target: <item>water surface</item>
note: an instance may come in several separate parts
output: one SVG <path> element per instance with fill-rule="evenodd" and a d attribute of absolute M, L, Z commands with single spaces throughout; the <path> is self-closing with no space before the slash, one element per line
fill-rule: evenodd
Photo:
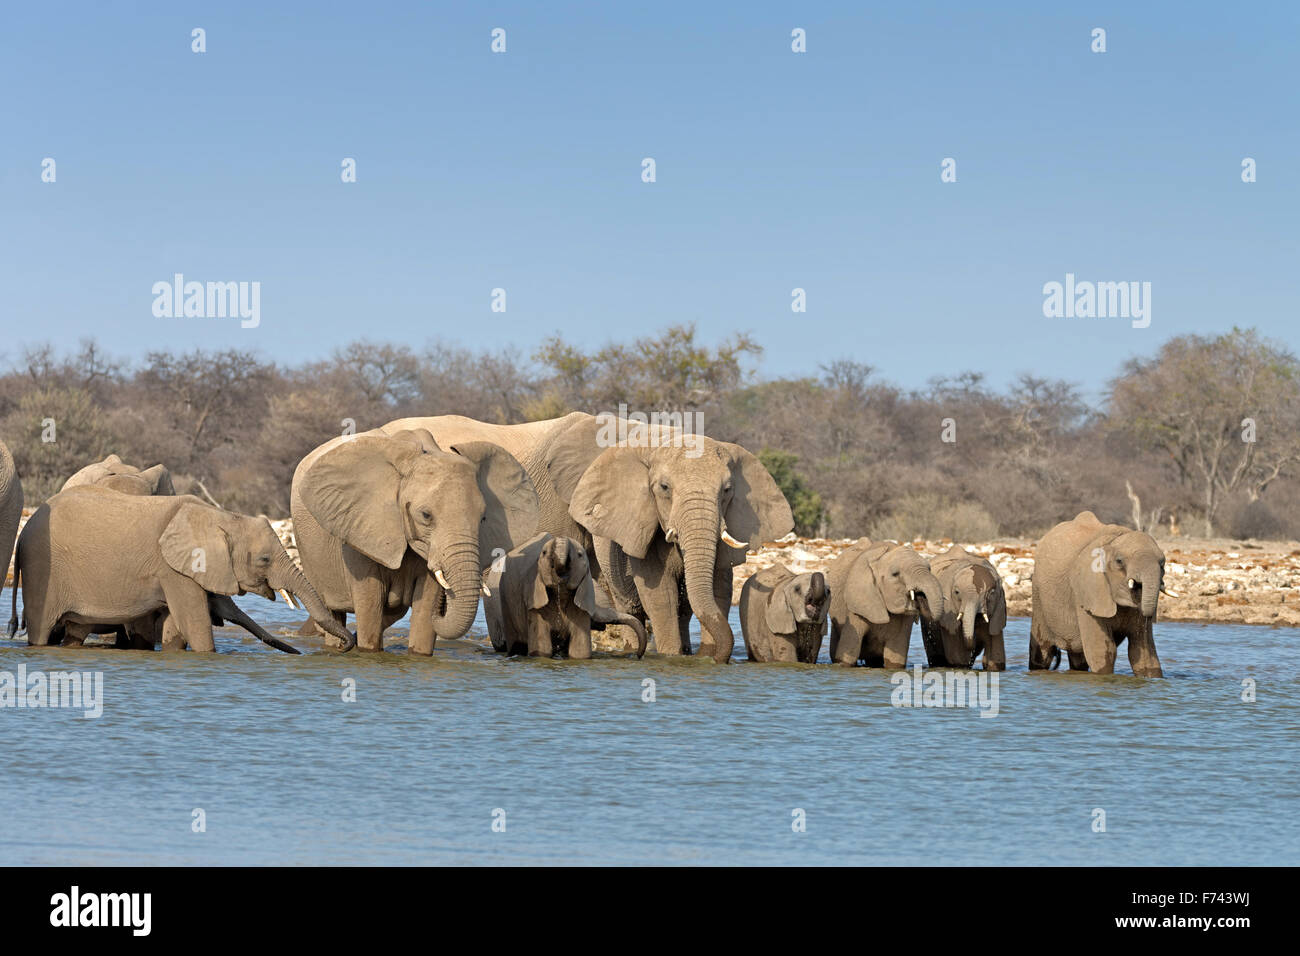
<path fill-rule="evenodd" d="M 104 673 L 104 714 L 95 721 L 68 710 L 0 709 L 0 746 L 7 758 L 0 780 L 0 864 L 848 863 L 853 864 L 1294 864 L 1300 861 L 1300 825 L 1296 820 L 1298 741 L 1296 631 L 1233 625 L 1158 624 L 1157 642 L 1167 679 L 1130 677 L 1122 648 L 1116 676 L 1026 673 L 1027 618 L 1007 624 L 1008 671 L 999 676 L 999 716 L 981 719 L 978 709 L 905 709 L 893 707 L 886 671 L 795 665 L 717 664 L 696 658 L 600 658 L 587 662 L 504 659 L 490 652 L 481 615 L 470 638 L 440 643 L 432 660 L 408 657 L 402 624 L 389 630 L 389 653 L 338 656 L 311 640 L 289 636 L 306 654 L 290 658 L 232 628 L 218 631 L 216 655 L 29 647 L 0 639 L 0 670 L 96 670 Z M 252 596 L 239 602 L 253 617 L 287 634 L 305 615 Z M 1256 679 L 1258 700 L 1242 703 L 1242 680 Z M 1106 810 L 1106 833 L 1093 833 L 1094 808 Z M 913 631 L 911 663 L 924 661 L 918 630 Z M 807 832 L 792 832 L 793 810 L 804 810 Z M 344 703 L 342 681 L 355 680 L 356 702 Z M 195 808 L 204 810 L 207 832 L 192 832 Z M 641 700 L 646 678 L 655 681 L 656 702 Z M 491 830 L 495 810 L 505 810 L 505 833 Z"/>

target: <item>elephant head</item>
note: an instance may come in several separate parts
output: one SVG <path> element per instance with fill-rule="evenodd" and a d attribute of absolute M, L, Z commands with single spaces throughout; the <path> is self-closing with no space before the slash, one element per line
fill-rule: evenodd
<path fill-rule="evenodd" d="M 111 454 L 102 461 L 84 467 L 66 481 L 61 490 L 84 485 L 99 485 L 128 495 L 147 496 L 171 496 L 175 493 L 170 473 L 164 465 L 158 464 L 146 469 L 142 469 L 126 464 L 116 454 Z"/>
<path fill-rule="evenodd" d="M 857 559 L 847 581 L 845 597 L 849 609 L 874 624 L 885 624 L 894 616 L 919 614 L 929 620 L 937 620 L 943 614 L 944 602 L 941 586 L 923 557 L 911 548 L 894 544 L 877 544 L 866 549 Z"/>
<path fill-rule="evenodd" d="M 831 593 L 821 572 L 797 574 L 787 579 L 769 595 L 765 616 L 765 622 L 771 633 L 779 635 L 790 635 L 795 633 L 800 625 L 821 625 L 824 631 Z"/>
<path fill-rule="evenodd" d="M 571 495 L 570 516 L 594 535 L 610 539 L 631 557 L 644 558 L 657 534 L 680 549 L 684 565 L 683 579 L 691 609 L 715 644 L 715 660 L 728 661 L 735 639 L 714 594 L 715 566 L 734 566 L 745 561 L 745 550 L 788 533 L 794 525 L 789 505 L 769 473 L 754 455 L 736 445 L 694 435 L 689 443 L 668 439 L 635 440 L 603 449 L 586 468 Z"/>
<path fill-rule="evenodd" d="M 571 592 L 574 604 L 590 615 L 594 615 L 597 609 L 594 586 L 586 553 L 581 546 L 567 537 L 553 536 L 544 544 L 538 559 L 537 574 L 530 599 L 530 607 L 534 609 L 545 607 L 548 602 L 548 588 Z"/>
<path fill-rule="evenodd" d="M 277 590 L 296 594 L 318 626 L 341 640 L 345 651 L 355 646 L 355 638 L 336 621 L 316 591 L 288 554 L 266 518 L 245 516 L 223 510 L 192 500 L 179 508 L 161 535 L 159 543 L 164 560 L 173 570 L 194 580 L 211 595 L 230 595 L 255 593 L 274 601 Z M 253 633 L 274 646 L 281 646 L 258 629 Z M 243 620 L 232 614 L 226 615 L 247 627 Z"/>
<path fill-rule="evenodd" d="M 1006 618 L 1005 598 L 998 577 L 984 565 L 971 563 L 960 568 L 952 575 L 950 588 L 945 596 L 945 617 L 951 615 L 954 619 L 952 623 L 961 625 L 964 640 L 969 648 L 973 648 L 976 619 L 981 618 L 987 623 L 990 634 L 1001 634 L 1005 628 Z"/>
<path fill-rule="evenodd" d="M 499 446 L 485 442 L 466 442 L 442 450 L 427 431 L 391 436 L 367 433 L 342 442 L 316 460 L 303 477 L 302 500 L 315 519 L 327 531 L 367 557 L 394 571 L 401 566 L 408 548 L 424 562 L 440 588 L 433 625 L 438 638 L 458 638 L 468 631 L 478 610 L 482 570 L 492 563 L 494 551 L 506 552 L 536 531 L 539 503 L 532 483 L 516 459 Z"/>
<path fill-rule="evenodd" d="M 1160 591 L 1163 587 L 1165 556 L 1156 541 L 1146 532 L 1110 528 L 1090 540 L 1075 558 L 1071 572 L 1071 582 L 1078 605 L 1096 617 L 1107 618 L 1114 616 L 1119 608 L 1138 608 L 1143 618 L 1154 618 Z"/>

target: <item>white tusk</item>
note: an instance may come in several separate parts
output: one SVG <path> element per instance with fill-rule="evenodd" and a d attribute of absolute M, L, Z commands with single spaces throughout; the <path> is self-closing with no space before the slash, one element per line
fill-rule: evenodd
<path fill-rule="evenodd" d="M 435 572 L 435 577 L 440 586 L 444 588 L 444 590 L 451 591 L 450 587 L 441 568 L 438 568 Z"/>
<path fill-rule="evenodd" d="M 296 607 L 290 595 L 286 590 L 282 588 L 278 592 L 286 603 L 291 609 Z"/>
<path fill-rule="evenodd" d="M 915 602 L 916 594 L 914 589 L 909 590 L 909 599 Z"/>
<path fill-rule="evenodd" d="M 482 595 L 486 597 L 491 595 L 491 590 L 486 584 L 482 584 L 481 589 Z"/>
<path fill-rule="evenodd" d="M 1136 585 L 1134 579 L 1130 578 L 1127 582 L 1127 585 L 1130 590 L 1134 589 Z"/>
<path fill-rule="evenodd" d="M 740 541 L 735 538 L 723 527 L 721 531 L 721 538 L 728 546 L 739 548 L 748 548 L 748 543 Z"/>
<path fill-rule="evenodd" d="M 666 530 L 665 536 L 667 543 L 673 543 L 677 538 L 677 530 L 671 527 Z"/>
<path fill-rule="evenodd" d="M 1171 592 L 1166 590 L 1162 587 L 1160 591 L 1167 596 L 1173 598 L 1178 598 L 1182 596 L 1182 595 L 1176 592 Z"/>
<path fill-rule="evenodd" d="M 956 616 L 956 621 L 959 622 L 961 621 L 964 613 L 964 611 L 959 611 Z"/>
<path fill-rule="evenodd" d="M 987 612 L 981 612 L 982 619 L 986 623 L 988 623 L 989 619 Z"/>

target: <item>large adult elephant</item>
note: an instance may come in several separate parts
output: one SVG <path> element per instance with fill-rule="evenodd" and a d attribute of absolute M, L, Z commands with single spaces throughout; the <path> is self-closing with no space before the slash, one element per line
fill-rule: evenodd
<path fill-rule="evenodd" d="M 498 550 L 503 554 L 536 533 L 538 497 L 521 464 L 499 445 L 473 440 L 438 443 L 426 430 L 400 429 L 391 434 L 379 430 L 335 438 L 307 454 L 294 473 L 290 500 L 296 541 L 304 571 L 338 619 L 355 613 L 358 646 L 365 650 L 381 651 L 383 630 L 412 610 L 408 648 L 411 653 L 431 655 L 437 638 L 459 638 L 468 631 L 476 615 L 483 586 L 482 573 Z"/>
<path fill-rule="evenodd" d="M 4 443 L 0 440 L 0 580 L 7 574 L 21 518 L 24 499 L 21 484 L 11 455 Z"/>
<path fill-rule="evenodd" d="M 96 485 L 130 495 L 145 496 L 170 496 L 175 494 L 170 472 L 162 463 L 144 469 L 125 463 L 117 454 L 111 454 L 101 461 L 85 466 L 65 481 L 61 490 L 87 485 Z"/>
<path fill-rule="evenodd" d="M 784 495 L 758 459 L 740 446 L 667 428 L 637 426 L 606 416 L 573 413 L 562 418 L 517 425 L 491 425 L 456 415 L 401 419 L 381 427 L 387 434 L 424 428 L 443 445 L 468 441 L 493 442 L 508 450 L 523 465 L 537 491 L 540 509 L 538 530 L 573 538 L 584 544 L 616 609 L 649 620 L 657 652 L 669 655 L 690 654 L 688 623 L 692 612 L 702 622 L 701 652 L 722 663 L 729 659 L 736 641 L 728 622 L 733 567 L 744 562 L 747 550 L 792 531 L 793 519 Z"/>
<path fill-rule="evenodd" d="M 906 666 L 912 627 L 917 615 L 934 620 L 943 614 L 945 605 L 941 587 L 925 559 L 911 548 L 892 542 L 875 542 L 863 537 L 828 563 L 825 576 L 832 593 L 830 612 L 830 655 L 833 662 L 846 666 L 860 662 L 868 666 L 900 669 Z"/>
<path fill-rule="evenodd" d="M 1128 654 L 1134 675 L 1142 677 L 1163 677 L 1152 633 L 1166 558 L 1156 541 L 1148 534 L 1114 524 L 1104 524 L 1089 510 L 1057 525 L 1043 537 L 1036 548 L 1032 590 L 1032 613 L 1029 659 L 1030 670 L 1048 669 L 1055 650 L 1067 652 L 1071 670 L 1088 670 L 1105 675 L 1113 672 L 1119 644 L 1128 639 Z"/>
<path fill-rule="evenodd" d="M 253 625 L 228 596 L 252 592 L 274 600 L 274 592 L 283 588 L 297 595 L 314 619 L 348 648 L 354 639 L 335 620 L 301 571 L 293 563 L 267 520 L 220 510 L 193 497 L 133 496 L 90 485 L 58 493 L 34 512 L 19 540 L 15 562 L 16 587 L 20 579 L 29 645 L 47 645 L 58 627 L 77 644 L 90 629 L 138 621 L 166 609 L 164 647 L 190 647 L 197 651 L 214 651 L 212 628 L 215 607 L 274 647 L 293 650 Z M 10 623 L 11 638 L 17 629 L 16 612 Z"/>

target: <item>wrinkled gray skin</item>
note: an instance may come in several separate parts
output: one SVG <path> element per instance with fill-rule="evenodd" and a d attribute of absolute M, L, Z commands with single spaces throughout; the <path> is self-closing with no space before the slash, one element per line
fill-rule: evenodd
<path fill-rule="evenodd" d="M 580 544 L 569 538 L 542 533 L 508 554 L 500 568 L 488 576 L 489 595 L 484 598 L 485 617 L 493 646 L 498 652 L 539 657 L 564 656 L 576 659 L 591 658 L 591 629 L 602 629 L 609 624 L 620 624 L 631 627 L 638 640 L 637 658 L 643 656 L 648 638 L 639 620 L 598 603 L 587 556 Z"/>
<path fill-rule="evenodd" d="M 945 552 L 930 561 L 931 570 L 938 580 L 944 596 L 943 614 L 933 620 L 922 617 L 919 623 L 929 667 L 971 668 L 982 652 L 985 670 L 1005 670 L 1005 652 L 1003 637 L 1006 621 L 1006 603 L 1000 577 L 991 563 L 955 544 Z"/>
<path fill-rule="evenodd" d="M 94 485 L 111 489 L 128 495 L 147 496 L 171 496 L 175 493 L 170 473 L 164 465 L 160 464 L 144 469 L 124 463 L 118 455 L 111 454 L 102 461 L 85 466 L 65 481 L 61 490 L 87 485 Z"/>
<path fill-rule="evenodd" d="M 38 509 L 23 529 L 17 548 L 16 575 L 20 575 L 29 645 L 48 645 L 57 626 L 64 626 L 64 640 L 75 643 L 93 629 L 136 621 L 166 608 L 163 645 L 210 652 L 215 649 L 212 627 L 214 613 L 234 621 L 274 646 L 288 648 L 253 623 L 228 597 L 253 592 L 273 600 L 276 589 L 295 593 L 320 625 L 335 635 L 346 650 L 354 639 L 335 621 L 315 591 L 289 557 L 267 520 L 220 510 L 193 497 L 134 497 L 90 485 L 58 493 Z M 17 613 L 10 619 L 10 636 L 17 630 Z"/>
<path fill-rule="evenodd" d="M 1128 657 L 1134 674 L 1141 677 L 1163 677 L 1152 634 L 1166 561 L 1162 550 L 1150 535 L 1118 525 L 1103 525 L 1092 512 L 1086 511 L 1050 530 L 1037 545 L 1032 590 L 1032 615 L 1029 658 L 1030 670 L 1047 669 L 1055 653 L 1067 652 L 1071 669 L 1113 674 L 1119 644 L 1128 639 Z"/>
<path fill-rule="evenodd" d="M 739 614 L 748 659 L 755 662 L 787 662 L 816 663 L 827 628 L 827 616 L 831 595 L 822 572 L 796 574 L 782 565 L 776 565 L 757 572 L 746 581 L 739 601 Z"/>
<path fill-rule="evenodd" d="M 942 590 L 924 558 L 910 548 L 891 542 L 876 542 L 864 537 L 827 564 L 826 578 L 832 592 L 830 654 L 835 663 L 846 666 L 862 663 L 867 666 L 900 669 L 906 666 L 912 624 L 918 615 L 932 619 L 943 614 L 944 606 Z"/>
<path fill-rule="evenodd" d="M 402 419 L 383 426 L 385 433 L 426 428 L 442 444 L 474 440 L 498 443 L 518 459 L 536 487 L 540 509 L 538 530 L 574 538 L 586 547 L 597 581 L 617 609 L 649 622 L 658 654 L 690 654 L 689 621 L 693 613 L 703 624 L 700 651 L 723 663 L 731 657 L 735 639 L 727 619 L 731 604 L 732 569 L 745 560 L 747 550 L 788 534 L 794 524 L 787 501 L 758 459 L 740 446 L 701 436 L 684 436 L 667 428 L 619 439 L 617 421 L 575 412 L 562 418 L 519 425 L 490 425 L 459 416 Z"/>
<path fill-rule="evenodd" d="M 437 638 L 459 638 L 468 631 L 476 616 L 483 587 L 482 571 L 490 566 L 495 552 L 504 554 L 537 532 L 537 494 L 520 464 L 497 444 L 469 440 L 441 445 L 425 430 L 404 428 L 391 435 L 378 430 L 332 439 L 306 456 L 295 471 L 290 500 L 296 540 L 304 572 L 338 619 L 354 612 L 359 649 L 382 651 L 384 629 L 411 611 L 408 651 L 413 654 L 432 655 Z"/>
<path fill-rule="evenodd" d="M 4 570 L 0 572 L 0 576 L 6 574 L 13 551 L 23 508 L 23 491 L 10 453 L 4 443 L 0 441 L 0 565 Z"/>

